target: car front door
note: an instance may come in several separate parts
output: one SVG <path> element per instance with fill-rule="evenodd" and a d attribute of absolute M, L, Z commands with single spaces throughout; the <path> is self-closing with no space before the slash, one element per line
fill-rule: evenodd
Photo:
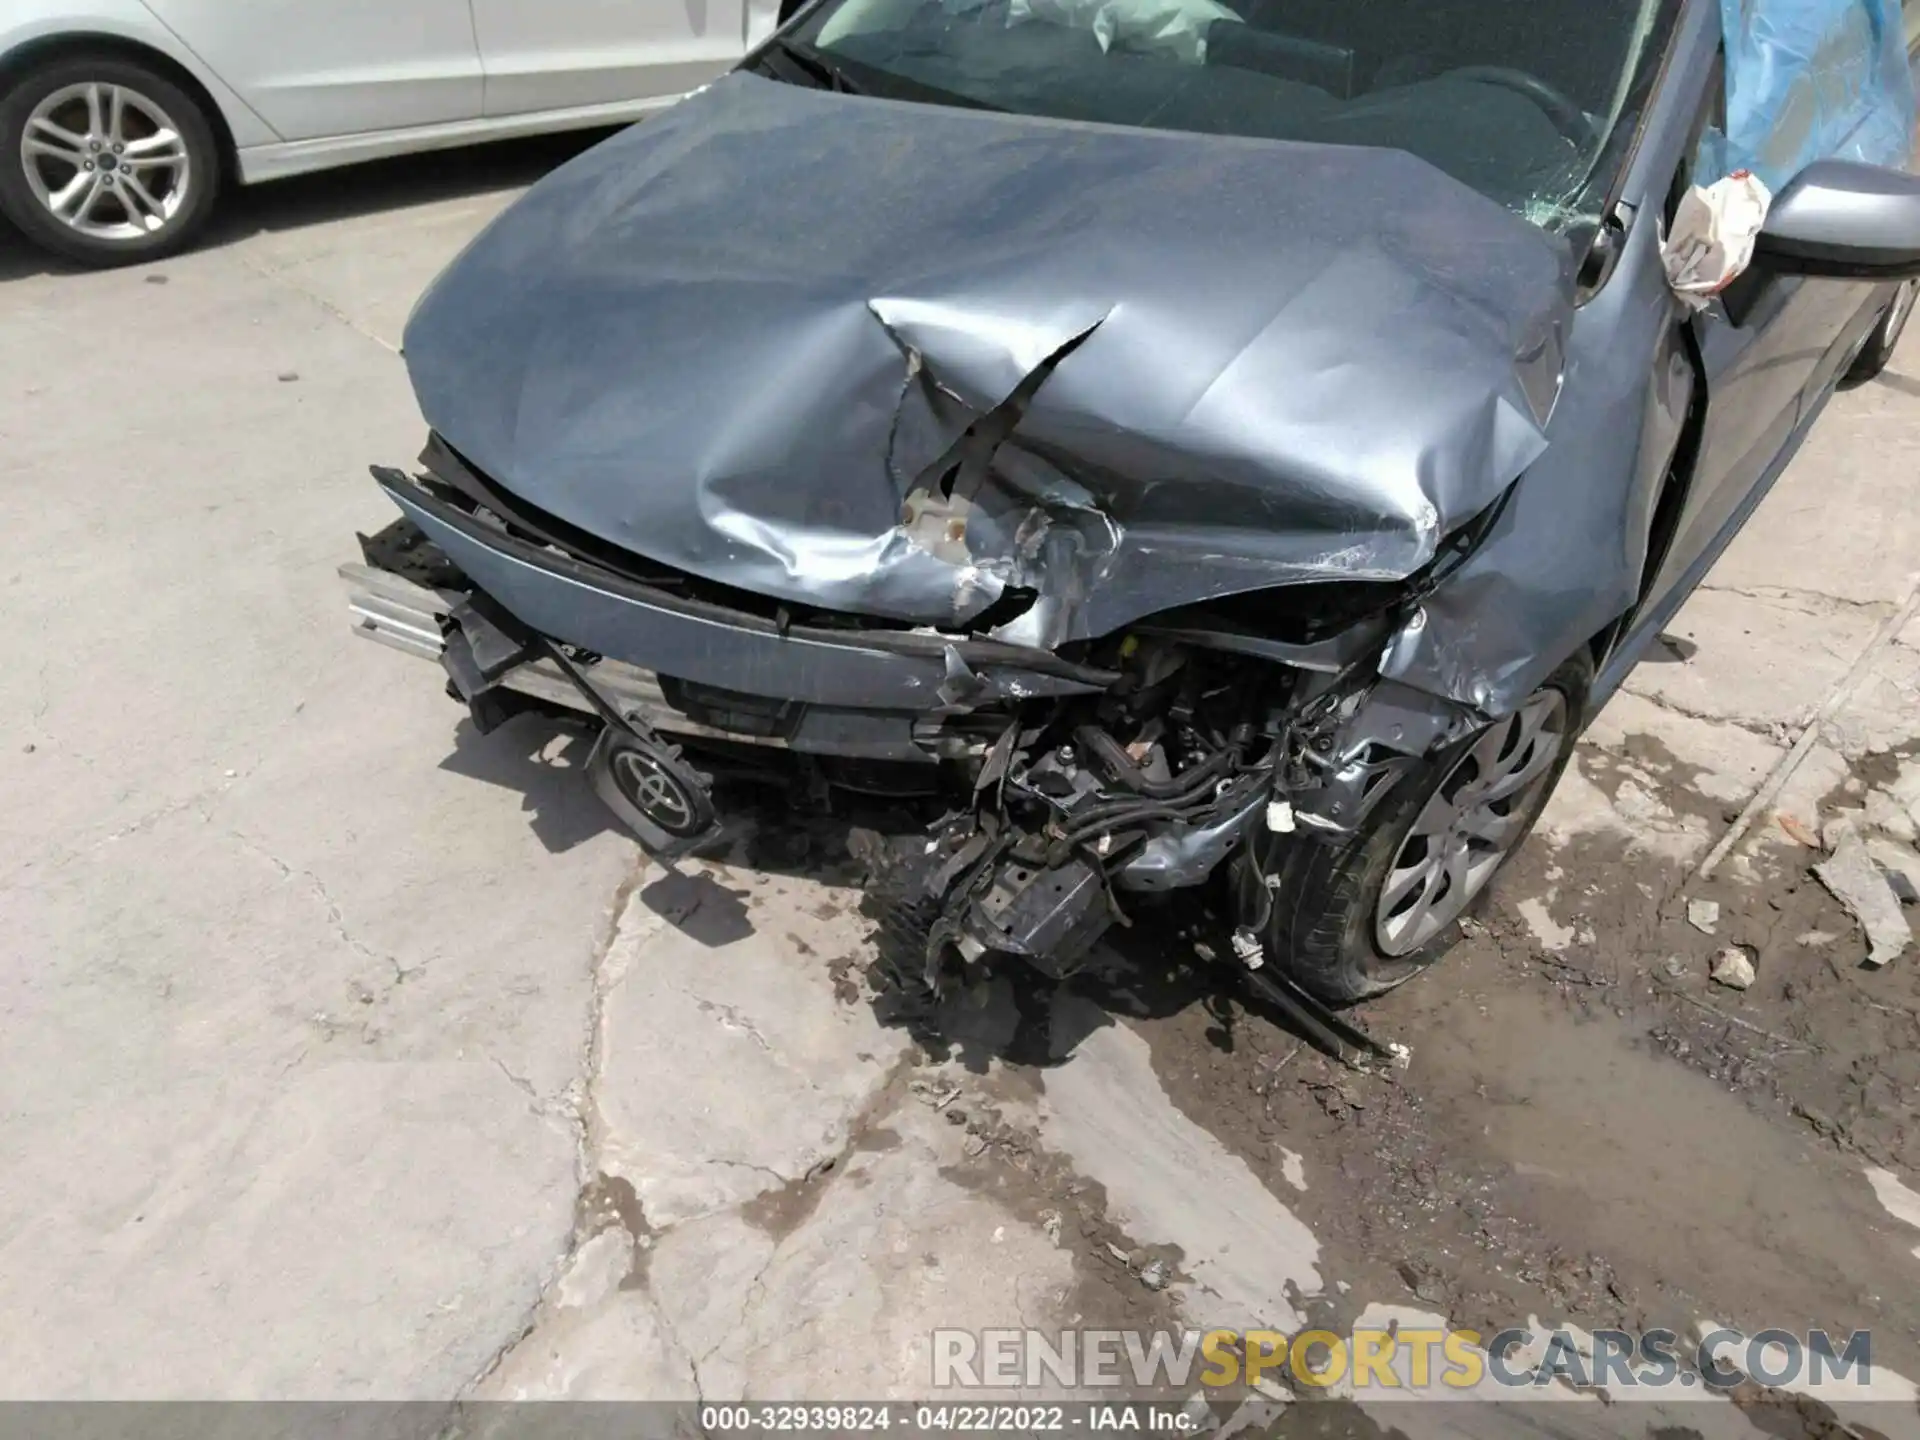
<path fill-rule="evenodd" d="M 1694 472 L 1683 510 L 1654 593 L 1656 597 L 1705 557 L 1727 524 L 1762 483 L 1772 479 L 1809 408 L 1820 403 L 1850 351 L 1872 323 L 1874 286 L 1841 280 L 1769 277 L 1758 287 L 1750 308 L 1736 324 L 1720 300 L 1692 321 L 1706 379 L 1707 405 Z"/>
<path fill-rule="evenodd" d="M 1689 321 L 1704 373 L 1707 402 L 1698 445 L 1680 516 L 1645 602 L 1652 609 L 1677 586 L 1689 586 L 1700 578 L 1693 572 L 1710 562 L 1728 524 L 1774 475 L 1800 437 L 1800 421 L 1822 402 L 1841 369 L 1874 320 L 1878 287 L 1863 282 L 1769 274 L 1756 268 Z M 1723 105 L 1723 79 L 1716 73 L 1701 126 L 1719 122 L 1713 108 Z M 1708 184 L 1718 176 L 1692 174 L 1692 160 L 1687 172 L 1676 178 L 1675 199 L 1691 183 Z"/>
<path fill-rule="evenodd" d="M 707 82 L 739 60 L 745 51 L 750 12 L 748 0 L 479 0 L 472 0 L 474 23 L 485 73 L 485 113 L 491 117 L 674 97 Z"/>
<path fill-rule="evenodd" d="M 477 118 L 481 115 L 482 75 L 468 0 L 147 0 L 148 6 L 286 141 L 406 128 Z"/>

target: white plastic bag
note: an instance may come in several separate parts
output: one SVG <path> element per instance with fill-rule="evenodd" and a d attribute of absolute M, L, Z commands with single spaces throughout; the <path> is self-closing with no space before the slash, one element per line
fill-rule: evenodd
<path fill-rule="evenodd" d="M 1693 309 L 1702 309 L 1748 267 L 1771 202 L 1771 193 L 1756 175 L 1742 169 L 1706 187 L 1693 186 L 1679 203 L 1671 233 L 1662 244 L 1662 260 L 1671 285 L 1678 296 Z"/>

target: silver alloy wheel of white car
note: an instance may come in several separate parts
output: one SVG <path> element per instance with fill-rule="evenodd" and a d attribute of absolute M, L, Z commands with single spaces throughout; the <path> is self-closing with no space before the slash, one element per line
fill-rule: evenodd
<path fill-rule="evenodd" d="M 47 95 L 29 115 L 20 142 L 20 159 L 30 191 L 54 220 L 91 239 L 110 243 L 140 240 L 162 233 L 181 213 L 197 180 L 181 126 L 153 99 L 126 85 L 94 81 L 66 86 Z"/>
<path fill-rule="evenodd" d="M 1569 704 L 1558 688 L 1537 691 L 1515 714 L 1489 728 L 1457 761 L 1417 815 L 1382 884 L 1375 917 L 1375 941 L 1382 954 L 1400 958 L 1420 948 L 1463 912 L 1525 833 L 1568 738 Z"/>

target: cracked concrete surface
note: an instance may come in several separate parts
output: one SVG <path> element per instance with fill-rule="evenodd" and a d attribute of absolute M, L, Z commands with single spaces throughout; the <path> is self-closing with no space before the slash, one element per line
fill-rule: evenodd
<path fill-rule="evenodd" d="M 1013 1322 L 1006 1280 L 1067 1292 L 1072 1263 L 1028 1225 L 1010 1241 L 1006 1213 L 942 1173 L 963 1159 L 964 1136 L 898 1084 L 907 1041 L 836 998 L 832 968 L 867 943 L 854 892 L 784 877 L 752 896 L 749 911 L 786 929 L 778 940 L 761 931 L 721 941 L 696 925 L 677 929 L 636 894 L 598 972 L 597 1066 L 586 1075 L 586 1164 L 596 1186 L 618 1185 L 632 1200 L 628 1216 L 584 1216 L 563 1271 L 529 1330 L 508 1348 L 476 1392 L 481 1398 L 783 1397 L 801 1375 L 817 1393 L 908 1398 L 925 1388 L 930 1315 L 968 1329 Z M 723 889 L 727 870 L 705 865 L 690 869 L 693 900 L 676 907 L 683 925 L 698 919 L 700 892 Z M 982 1254 L 1010 1267 L 981 1267 Z"/>
<path fill-rule="evenodd" d="M 335 567 L 354 531 L 382 523 L 363 465 L 418 449 L 418 426 L 396 358 L 239 258 L 278 236 L 233 236 L 233 243 L 143 271 L 56 276 L 0 237 L 0 573 L 10 623 L 0 644 L 0 903 L 9 942 L 0 980 L 0 1152 L 9 1156 L 0 1195 L 0 1393 L 12 1396 L 447 1397 L 471 1380 L 535 1301 L 568 1236 L 580 1179 L 564 1094 L 577 1081 L 589 964 L 609 895 L 632 860 L 567 768 L 454 743 L 447 705 L 400 659 L 343 647 Z M 418 214 L 388 217 L 410 252 L 390 294 L 417 288 L 459 240 Z M 75 329 L 109 330 L 165 364 L 139 370 L 75 355 Z M 99 399 L 115 395 L 112 425 L 97 424 Z"/>
<path fill-rule="evenodd" d="M 1894 611 L 1894 604 L 1856 605 L 1788 591 L 1761 597 L 1725 590 L 1704 588 L 1696 592 L 1666 632 L 1698 651 L 1682 664 L 1642 664 L 1628 680 L 1627 690 L 1686 715 L 1762 731 L 1804 722 L 1808 696 L 1822 696 L 1840 682 L 1883 621 Z"/>
<path fill-rule="evenodd" d="M 880 1030 L 868 1014 L 835 1001 L 828 963 L 863 951 L 866 929 L 854 912 L 858 895 L 784 879 L 753 897 L 753 910 L 781 914 L 784 933 L 756 932 L 718 945 L 700 927 L 698 909 L 674 926 L 637 896 L 603 964 L 591 1140 L 597 1170 L 630 1180 L 652 1224 L 663 1227 L 746 1203 L 776 1187 L 798 1181 L 842 1151 L 865 1101 L 885 1082 L 906 1042 L 898 1032 Z M 690 886 L 725 893 L 722 880 L 702 869 Z"/>
<path fill-rule="evenodd" d="M 394 349 L 408 305 L 437 266 L 510 195 L 514 155 L 417 204 L 422 168 L 400 166 L 244 198 L 222 245 L 145 271 L 55 276 L 0 239 L 0 573 L 12 622 L 0 643 L 0 894 L 14 961 L 0 972 L 0 1294 L 0 1393 L 8 1396 L 874 1398 L 925 1393 L 932 1329 L 1082 1323 L 1108 1305 L 1135 1319 L 1289 1325 L 1332 1304 L 1390 1304 L 1308 1225 L 1300 1207 L 1338 1199 L 1356 1156 L 1282 1128 L 1250 1162 L 1182 1078 L 1202 1064 L 1069 996 L 1053 1012 L 1058 1063 L 1017 1094 L 998 1090 L 1012 1066 L 939 1070 L 846 993 L 871 951 L 854 893 L 823 880 L 728 864 L 665 878 L 610 829 L 577 773 L 585 751 L 534 723 L 473 737 L 417 662 L 350 640 L 332 568 L 384 515 L 363 466 L 414 454 L 421 434 Z M 1890 384 L 1840 397 L 1786 479 L 1593 730 L 1540 832 L 1553 857 L 1544 887 L 1504 897 L 1565 955 L 1589 944 L 1574 846 L 1604 834 L 1664 863 L 1691 863 L 1713 843 L 1920 579 L 1920 522 L 1908 478 L 1920 444 L 1920 398 Z M 1860 782 L 1861 757 L 1908 744 L 1920 728 L 1920 621 L 1879 647 L 1775 807 L 1814 826 L 1847 783 L 1886 846 L 1920 799 L 1920 761 Z M 95 326 L 169 347 L 169 368 L 126 395 L 104 444 L 96 400 L 126 380 L 116 354 L 75 354 L 71 336 Z M 1156 1297 L 1135 1278 L 1147 1250 L 1169 1259 L 1175 1283 Z M 1770 815 L 1735 860 L 1797 844 Z M 1905 1228 L 1887 1263 L 1910 1264 Z"/>
<path fill-rule="evenodd" d="M 1296 1330 L 1304 1321 L 1298 1299 L 1322 1292 L 1318 1246 L 1311 1232 L 1272 1195 L 1241 1159 L 1171 1103 L 1153 1070 L 1148 1044 L 1124 1027 L 1112 1025 L 1091 1001 L 1064 995 L 1055 1004 L 1054 1033 L 1058 1044 L 1073 1036 L 1072 1061 L 1050 1075 L 1045 1097 L 1041 1136 L 1081 1171 L 1101 1178 L 1114 1219 L 1137 1241 L 1177 1245 L 1186 1281 L 1177 1291 L 1188 1312 L 1229 1327 Z"/>

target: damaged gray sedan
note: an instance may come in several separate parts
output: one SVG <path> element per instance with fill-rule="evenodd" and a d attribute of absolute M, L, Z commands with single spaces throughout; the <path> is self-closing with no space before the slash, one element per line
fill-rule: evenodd
<path fill-rule="evenodd" d="M 993 955 L 1067 975 L 1140 893 L 1218 883 L 1235 908 L 1235 959 L 1335 1004 L 1378 994 L 1430 965 L 1543 808 L 1579 732 L 1765 493 L 1836 386 L 1885 364 L 1920 272 L 1920 183 L 1859 158 L 1846 127 L 1791 160 L 1743 273 L 1711 298 L 1675 294 L 1668 240 L 1681 199 L 1738 163 L 1775 164 L 1742 86 L 1744 43 L 1703 0 L 817 0 L 727 78 L 554 172 L 481 234 L 426 293 L 406 329 L 405 358 L 431 437 L 415 471 L 374 470 L 400 515 L 345 571 L 362 633 L 438 661 L 481 732 L 530 707 L 583 713 L 601 727 L 589 770 L 597 790 L 650 850 L 671 862 L 719 834 L 716 775 L 780 775 L 817 801 L 842 791 L 927 802 L 938 818 L 903 859 L 932 983 Z M 1886 55 L 1875 31 L 1856 47 L 1873 113 Z M 1869 0 L 1796 0 L 1837 13 Z"/>

